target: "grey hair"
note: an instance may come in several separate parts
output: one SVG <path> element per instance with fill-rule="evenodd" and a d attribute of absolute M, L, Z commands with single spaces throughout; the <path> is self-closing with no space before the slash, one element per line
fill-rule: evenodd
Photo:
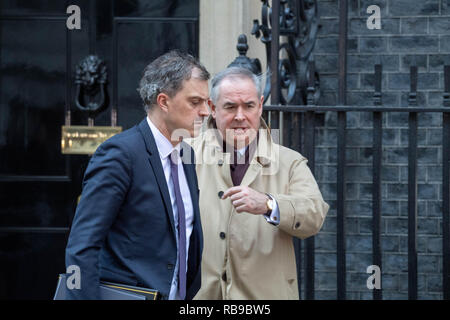
<path fill-rule="evenodd" d="M 199 73 L 194 76 L 197 78 L 206 81 L 210 79 L 210 74 L 202 64 L 191 55 L 176 50 L 172 50 L 155 59 L 144 69 L 142 77 L 140 81 L 138 91 L 143 101 L 146 113 L 156 104 L 156 100 L 159 93 L 165 93 L 172 98 L 178 91 L 182 89 L 183 81 L 191 79 L 193 69 L 198 69 Z"/>
<path fill-rule="evenodd" d="M 246 68 L 240 67 L 229 67 L 215 75 L 211 82 L 210 100 L 214 103 L 212 104 L 216 104 L 219 98 L 220 89 L 220 85 L 223 80 L 227 78 L 241 78 L 239 79 L 246 78 L 251 80 L 254 84 L 259 98 L 262 94 L 262 75 L 256 75 L 250 70 Z"/>

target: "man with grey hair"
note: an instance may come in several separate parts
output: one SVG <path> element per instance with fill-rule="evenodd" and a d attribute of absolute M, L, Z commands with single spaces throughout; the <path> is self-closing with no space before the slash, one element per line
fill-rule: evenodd
<path fill-rule="evenodd" d="M 146 67 L 138 90 L 143 100 L 147 116 L 138 125 L 111 138 L 98 147 L 85 173 L 81 198 L 76 211 L 66 250 L 66 266 L 79 266 L 81 273 L 81 287 L 68 290 L 68 299 L 100 299 L 99 284 L 101 280 L 128 285 L 156 289 L 163 299 L 192 299 L 200 287 L 200 269 L 203 241 L 198 202 L 198 188 L 192 152 L 185 152 L 192 158 L 186 158 L 182 153 L 191 148 L 184 142 L 180 143 L 176 131 L 182 130 L 193 136 L 196 126 L 209 113 L 207 104 L 209 72 L 191 56 L 177 51 L 171 51 L 157 58 Z"/>
<path fill-rule="evenodd" d="M 277 144 L 272 138 L 268 128 L 261 116 L 263 101 L 260 78 L 247 69 L 231 67 L 214 76 L 211 85 L 211 115 L 206 122 L 201 135 L 192 142 L 197 160 L 196 167 L 200 189 L 200 207 L 205 241 L 202 263 L 202 286 L 195 299 L 298 299 L 296 263 L 292 237 L 306 238 L 320 231 L 329 207 L 324 201 L 314 178 L 307 165 L 307 160 L 300 153 Z"/>

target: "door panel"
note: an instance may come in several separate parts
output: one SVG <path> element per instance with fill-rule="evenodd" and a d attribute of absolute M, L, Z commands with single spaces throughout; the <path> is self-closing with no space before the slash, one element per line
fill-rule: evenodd
<path fill-rule="evenodd" d="M 18 227 L 67 227 L 69 224 L 70 210 L 73 208 L 75 200 L 71 191 L 71 180 L 64 182 L 44 182 L 40 181 L 20 182 L 4 182 L 0 184 L 0 226 L 9 228 Z"/>
<path fill-rule="evenodd" d="M 145 0 L 135 0 L 131 1 L 115 1 L 115 16 L 154 17 L 197 17 L 199 12 L 199 5 L 198 1 L 174 0 L 155 0 L 151 1 Z"/>
<path fill-rule="evenodd" d="M 2 0 L 0 3 L 0 11 L 2 15 L 14 15 L 18 16 L 29 15 L 40 15 L 44 13 L 47 14 L 60 15 L 66 11 L 67 5 L 65 1 L 43 0 L 34 1 L 20 0 Z"/>
<path fill-rule="evenodd" d="M 119 44 L 117 50 L 117 64 L 121 66 L 118 70 L 118 81 L 117 85 L 118 95 L 118 117 L 119 123 L 134 125 L 137 119 L 142 119 L 145 115 L 142 101 L 137 93 L 138 85 L 144 69 L 146 65 L 160 55 L 169 50 L 179 48 L 183 48 L 188 52 L 195 53 L 197 32 L 196 31 L 196 22 L 187 20 L 171 21 L 163 21 L 145 20 L 135 21 L 124 18 L 116 19 L 117 41 Z M 125 41 L 131 37 L 134 37 L 140 41 L 129 42 Z M 127 43 L 127 45 L 120 45 L 123 43 Z"/>
<path fill-rule="evenodd" d="M 64 266 L 64 254 L 67 235 L 64 233 L 54 233 L 32 232 L 27 231 L 22 233 L 17 232 L 11 233 L 0 233 L 0 298 L 5 299 L 52 299 L 56 286 L 58 273 L 61 273 L 61 266 Z"/>
<path fill-rule="evenodd" d="M 7 175 L 65 175 L 65 161 L 63 156 L 60 152 L 60 141 L 59 137 L 61 122 L 64 118 L 65 94 L 65 78 L 66 66 L 65 61 L 66 41 L 65 22 L 61 20 L 5 20 L 0 22 L 0 38 L 3 44 L 0 48 L 0 66 L 1 70 L 0 83 L 1 90 L 0 101 L 0 174 Z M 49 33 L 53 34 L 55 41 L 43 46 Z"/>

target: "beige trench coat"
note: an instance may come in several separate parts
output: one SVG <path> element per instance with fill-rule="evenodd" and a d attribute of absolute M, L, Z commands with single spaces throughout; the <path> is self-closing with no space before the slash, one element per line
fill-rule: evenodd
<path fill-rule="evenodd" d="M 314 178 L 307 165 L 307 159 L 297 152 L 274 143 L 263 119 L 260 130 L 258 146 L 241 184 L 248 186 L 258 191 L 271 194 L 277 202 L 280 214 L 279 226 L 269 224 L 263 216 L 246 213 L 237 213 L 229 198 L 221 200 L 218 193 L 233 186 L 230 173 L 230 154 L 224 152 L 213 131 L 212 117 L 205 122 L 202 134 L 191 142 L 196 155 L 196 166 L 200 191 L 200 208 L 204 238 L 204 246 L 202 262 L 202 286 L 194 299 L 298 299 L 296 263 L 292 237 L 306 238 L 315 234 L 320 230 L 329 207 L 324 201 Z"/>

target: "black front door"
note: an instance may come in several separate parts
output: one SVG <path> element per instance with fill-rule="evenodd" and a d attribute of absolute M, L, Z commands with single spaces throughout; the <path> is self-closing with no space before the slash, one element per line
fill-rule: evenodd
<path fill-rule="evenodd" d="M 65 124 L 67 110 L 71 110 L 71 122 L 75 125 L 87 125 L 87 115 L 76 109 L 74 101 L 75 96 L 74 73 L 77 63 L 90 54 L 94 54 L 104 61 L 107 67 L 107 109 L 95 118 L 95 125 L 111 125 L 110 111 L 113 106 L 117 111 L 117 124 L 126 130 L 144 118 L 145 114 L 136 89 L 144 67 L 155 58 L 168 50 L 177 48 L 198 56 L 198 28 L 199 0 L 80 0 L 76 1 L 46 0 L 35 1 L 16 0 L 0 1 L 0 6 L 0 299 L 52 299 L 58 274 L 65 271 L 64 252 L 71 222 L 81 190 L 81 182 L 89 157 L 81 155 L 62 155 L 61 150 L 61 126 Z M 71 4 L 80 7 L 81 29 L 68 29 L 66 22 L 71 15 L 65 12 Z"/>

